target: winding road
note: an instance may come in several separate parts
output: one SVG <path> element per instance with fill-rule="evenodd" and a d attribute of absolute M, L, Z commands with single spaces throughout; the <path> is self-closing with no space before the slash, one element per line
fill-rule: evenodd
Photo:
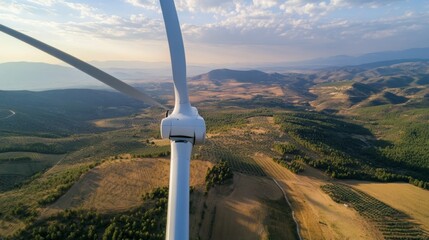
<path fill-rule="evenodd" d="M 0 111 L 7 111 L 11 113 L 8 115 L 8 116 L 0 118 L 0 120 L 8 119 L 9 118 L 14 116 L 15 114 L 16 116 L 16 112 L 12 110 L 8 109 L 0 109 Z"/>
<path fill-rule="evenodd" d="M 278 181 L 273 178 L 271 178 L 280 190 L 282 191 L 284 198 L 288 204 L 290 209 L 292 210 L 292 215 L 294 223 L 295 221 L 296 227 L 296 231 L 298 235 L 299 239 L 300 240 L 302 240 L 302 237 L 301 237 L 299 224 L 295 216 L 295 212 L 293 210 L 292 204 L 290 203 L 289 198 L 288 198 L 286 193 L 279 183 L 278 182 Z"/>

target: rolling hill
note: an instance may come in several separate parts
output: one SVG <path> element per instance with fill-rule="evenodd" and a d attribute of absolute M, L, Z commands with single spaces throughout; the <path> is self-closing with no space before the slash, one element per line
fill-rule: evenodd
<path fill-rule="evenodd" d="M 0 129 L 0 134 L 11 134 L 26 133 L 31 134 L 51 132 L 62 135 L 80 132 L 90 132 L 95 130 L 94 126 L 88 121 L 103 118 L 125 116 L 134 113 L 147 106 L 122 94 L 115 92 L 97 90 L 77 89 L 68 89 L 66 90 L 54 90 L 38 92 L 24 91 L 0 91 L 0 109 L 7 110 L 12 110 L 15 114 L 11 117 L 1 120 Z"/>
<path fill-rule="evenodd" d="M 367 64 L 359 66 L 330 69 L 323 70 L 317 73 L 317 77 L 313 81 L 318 84 L 309 89 L 311 92 L 319 97 L 310 103 L 312 106 L 320 110 L 327 109 L 343 111 L 350 107 L 359 106 L 370 106 L 388 104 L 415 104 L 427 102 L 429 71 L 429 62 L 425 60 L 420 61 L 401 62 L 395 61 Z"/>
<path fill-rule="evenodd" d="M 310 106 L 318 110 L 337 111 L 359 106 L 371 106 L 387 104 L 418 104 L 427 101 L 429 80 L 429 60 L 400 60 L 377 62 L 354 66 L 327 68 L 307 73 L 268 73 L 256 70 L 242 70 L 218 69 L 190 78 L 190 83 L 193 99 L 198 102 L 210 99 L 229 100 L 240 98 L 257 100 L 275 98 L 282 98 L 284 105 L 291 105 L 305 107 Z"/>
<path fill-rule="evenodd" d="M 366 239 L 394 239 L 399 236 L 415 239 L 426 239 L 429 226 L 427 206 L 420 204 L 428 199 L 429 179 L 428 144 L 429 139 L 428 60 L 378 62 L 356 66 L 330 68 L 302 73 L 269 73 L 256 70 L 243 71 L 227 69 L 219 69 L 191 78 L 189 82 L 192 103 L 198 106 L 208 125 L 207 144 L 194 148 L 192 170 L 198 180 L 191 193 L 191 235 L 196 239 L 222 239 L 229 237 L 251 239 L 299 239 L 299 235 L 306 239 L 352 239 L 356 236 Z M 36 91 L 0 91 L 0 184 L 0 238 L 25 239 L 43 236 L 47 239 L 87 236 L 98 239 L 117 236 L 164 238 L 166 190 L 169 148 L 168 141 L 159 140 L 159 122 L 162 117 L 161 111 L 144 105 L 115 92 L 79 89 Z M 205 170 L 220 162 L 225 161 L 234 178 L 212 187 Z M 142 86 L 166 102 L 172 101 L 172 84 L 162 83 Z"/>

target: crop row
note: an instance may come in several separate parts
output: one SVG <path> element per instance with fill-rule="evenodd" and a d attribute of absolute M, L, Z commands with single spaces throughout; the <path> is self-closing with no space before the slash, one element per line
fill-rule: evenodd
<path fill-rule="evenodd" d="M 359 212 L 359 214 L 375 223 L 375 224 L 382 233 L 386 239 L 429 239 L 429 236 L 416 224 L 410 221 L 411 219 L 404 213 L 397 210 L 374 198 L 368 195 L 363 192 L 342 184 L 329 184 L 322 186 L 323 190 L 330 195 L 333 200 L 339 203 L 345 203 L 349 205 Z"/>
<path fill-rule="evenodd" d="M 215 162 L 224 161 L 228 162 L 232 169 L 234 171 L 249 175 L 260 176 L 267 176 L 263 170 L 253 159 L 246 155 L 241 153 L 234 152 L 233 150 L 214 142 L 209 142 L 200 150 L 201 158 L 209 160 Z"/>

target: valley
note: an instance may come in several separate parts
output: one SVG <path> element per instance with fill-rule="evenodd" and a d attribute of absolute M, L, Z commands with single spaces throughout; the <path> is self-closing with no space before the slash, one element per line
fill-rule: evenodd
<path fill-rule="evenodd" d="M 394 239 L 394 235 L 410 229 L 408 239 L 427 239 L 429 235 L 429 210 L 426 203 L 429 199 L 429 127 L 428 83 L 429 65 L 428 61 L 411 61 L 346 67 L 301 73 L 266 73 L 258 71 L 238 71 L 219 69 L 190 79 L 191 100 L 199 109 L 207 124 L 208 136 L 206 144 L 194 147 L 191 164 L 191 239 L 227 239 L 228 235 L 240 239 Z M 168 185 L 170 147 L 168 142 L 159 140 L 159 123 L 165 113 L 115 93 L 96 90 L 53 90 L 48 92 L 0 91 L 0 118 L 0 238 L 25 239 L 43 236 L 47 239 L 69 238 L 81 230 L 95 239 L 112 239 L 116 228 L 117 234 L 164 239 L 165 197 L 163 187 Z M 207 190 L 208 169 L 226 161 L 234 177 Z M 166 94 L 173 88 L 169 83 L 151 84 L 148 93 L 157 96 L 167 105 L 172 105 L 172 98 Z M 384 212 L 374 210 L 362 211 L 366 198 L 375 206 L 383 206 Z M 69 231 L 60 232 L 68 223 L 76 225 Z M 388 225 L 379 224 L 386 219 L 386 212 L 390 213 Z"/>

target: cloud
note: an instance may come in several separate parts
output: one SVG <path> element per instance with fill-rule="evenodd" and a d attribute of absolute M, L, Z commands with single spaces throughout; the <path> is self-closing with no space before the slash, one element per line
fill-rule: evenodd
<path fill-rule="evenodd" d="M 130 4 L 136 7 L 139 7 L 147 9 L 153 10 L 158 8 L 158 1 L 154 0 L 125 0 L 125 2 Z"/>
<path fill-rule="evenodd" d="M 32 3 L 46 7 L 49 7 L 53 5 L 58 1 L 54 0 L 28 0 L 28 2 Z"/>
<path fill-rule="evenodd" d="M 235 8 L 235 3 L 239 1 L 229 0 L 179 0 L 176 4 L 179 11 L 200 12 L 208 12 L 220 14 L 224 14 L 229 11 Z"/>
<path fill-rule="evenodd" d="M 278 3 L 278 1 L 274 0 L 253 0 L 253 4 L 258 7 L 260 7 L 265 9 L 266 8 L 270 8 L 276 6 Z"/>
<path fill-rule="evenodd" d="M 429 22 L 428 3 L 425 11 L 421 8 L 411 7 L 403 10 L 406 0 L 287 0 L 175 0 L 181 20 L 183 33 L 187 43 L 197 45 L 214 45 L 229 48 L 247 47 L 251 48 L 295 48 L 304 51 L 323 51 L 319 49 L 354 49 L 381 45 L 388 46 L 395 42 L 399 45 L 408 43 L 411 36 L 420 36 L 413 42 L 429 42 L 429 26 L 423 24 Z M 31 26 L 39 26 L 44 23 L 42 30 L 67 35 L 73 35 L 102 40 L 109 39 L 123 42 L 139 40 L 165 40 L 165 31 L 158 0 L 123 0 L 114 4 L 121 4 L 116 16 L 111 9 L 100 9 L 104 5 L 96 5 L 89 1 L 79 3 L 68 0 L 43 0 L 9 1 L 0 0 L 0 19 L 27 25 L 31 32 Z M 49 14 L 58 15 L 55 20 L 46 21 Z M 37 16 L 44 9 L 50 9 L 46 16 Z"/>
<path fill-rule="evenodd" d="M 69 2 L 64 1 L 64 2 L 61 3 L 63 4 L 71 9 L 76 11 L 79 12 L 80 16 L 80 17 L 84 18 L 85 17 L 92 17 L 96 16 L 97 9 L 90 6 L 91 5 L 86 4 Z"/>
<path fill-rule="evenodd" d="M 6 13 L 17 14 L 21 13 L 27 6 L 21 4 L 15 3 L 17 2 L 0 1 L 0 12 Z"/>
<path fill-rule="evenodd" d="M 268 0 L 177 0 L 176 4 L 182 15 L 187 14 L 197 18 L 212 17 L 213 21 L 206 23 L 186 23 L 182 25 L 184 36 L 188 42 L 212 44 L 237 45 L 273 45 L 310 44 L 317 41 L 317 45 L 324 44 L 330 44 L 337 41 L 347 41 L 380 40 L 393 37 L 408 32 L 418 31 L 425 28 L 421 23 L 427 21 L 427 15 L 417 15 L 410 13 L 401 16 L 388 19 L 363 19 L 355 20 L 344 17 L 331 17 L 331 13 L 350 8 L 375 8 L 392 4 L 399 1 L 345 0 L 328 0 L 324 1 L 306 0 L 275 1 Z M 122 39 L 150 39 L 155 40 L 164 39 L 164 28 L 161 16 L 157 18 L 149 18 L 147 13 L 133 14 L 129 16 L 113 16 L 106 14 L 88 5 L 83 4 L 63 3 L 69 7 L 77 11 L 82 18 L 87 18 L 87 21 L 71 21 L 66 23 L 64 30 L 101 38 Z M 152 11 L 158 7 L 158 2 L 151 0 L 124 0 L 128 4 L 146 11 Z"/>

